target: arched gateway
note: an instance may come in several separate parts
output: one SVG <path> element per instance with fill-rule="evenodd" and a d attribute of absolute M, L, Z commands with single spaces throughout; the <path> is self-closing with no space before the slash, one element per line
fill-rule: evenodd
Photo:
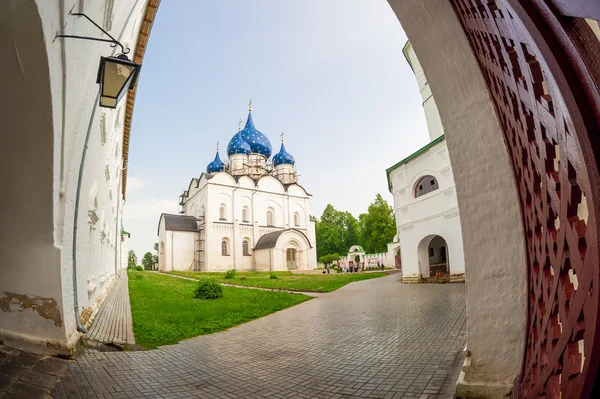
<path fill-rule="evenodd" d="M 432 87 L 445 130 L 462 213 L 461 220 L 469 294 L 467 299 L 469 363 L 460 384 L 503 389 L 518 377 L 513 390 L 514 397 L 598 397 L 595 379 L 600 362 L 600 267 L 598 258 L 600 201 L 600 44 L 585 18 L 600 21 L 600 4 L 595 0 L 388 0 L 410 39 Z M 6 130 L 13 132 L 0 149 L 0 170 L 8 171 L 21 164 L 20 177 L 4 179 L 8 213 L 1 229 L 10 240 L 0 241 L 0 252 L 5 256 L 0 281 L 0 292 L 34 295 L 53 304 L 51 321 L 34 312 L 0 311 L 1 339 L 8 344 L 41 348 L 50 353 L 68 353 L 76 342 L 80 308 L 95 306 L 86 293 L 87 268 L 81 248 L 87 244 L 100 248 L 101 242 L 84 242 L 85 224 L 96 225 L 99 216 L 82 199 L 95 181 L 110 183 L 111 189 L 103 189 L 106 220 L 119 216 L 120 205 L 111 210 L 110 199 L 126 193 L 128 148 L 135 91 L 122 100 L 121 113 L 97 111 L 95 70 L 83 65 L 103 54 L 100 47 L 67 45 L 55 39 L 58 26 L 73 26 L 68 8 L 49 7 L 42 1 L 2 1 L 0 14 L 6 33 L 1 40 L 8 61 L 1 85 L 11 105 L 1 111 Z M 134 61 L 141 62 L 159 0 L 137 1 L 133 9 L 114 13 L 113 26 L 122 29 L 119 38 L 130 41 Z M 106 165 L 81 162 L 85 148 L 98 159 L 105 127 L 111 125 L 123 139 L 109 143 L 118 156 Z M 112 276 L 115 270 L 108 263 L 94 273 Z M 102 6 L 87 1 L 85 7 L 101 16 Z M 32 209 L 29 199 L 36 197 L 40 202 Z M 92 134 L 97 140 L 85 140 Z"/>

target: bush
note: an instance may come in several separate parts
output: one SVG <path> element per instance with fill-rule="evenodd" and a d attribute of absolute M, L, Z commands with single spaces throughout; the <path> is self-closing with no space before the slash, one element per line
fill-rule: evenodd
<path fill-rule="evenodd" d="M 144 269 L 142 266 L 138 265 L 139 266 L 135 266 L 135 270 L 138 271 L 143 271 Z"/>
<path fill-rule="evenodd" d="M 232 269 L 233 270 L 228 270 L 225 274 L 225 279 L 234 279 L 236 274 L 236 270 Z"/>
<path fill-rule="evenodd" d="M 276 274 L 272 273 L 270 275 L 270 279 L 277 279 L 278 277 Z"/>
<path fill-rule="evenodd" d="M 216 281 L 212 279 L 202 279 L 198 281 L 198 285 L 194 292 L 194 297 L 198 299 L 217 299 L 223 297 L 223 289 L 221 285 Z"/>
<path fill-rule="evenodd" d="M 246 276 L 242 276 L 238 279 L 241 280 L 246 280 Z"/>

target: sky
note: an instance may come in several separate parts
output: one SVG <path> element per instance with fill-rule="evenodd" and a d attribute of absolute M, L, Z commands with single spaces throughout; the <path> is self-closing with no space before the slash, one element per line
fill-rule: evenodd
<path fill-rule="evenodd" d="M 248 101 L 252 98 L 252 113 L 256 127 L 270 139 L 275 154 L 280 148 L 280 132 L 285 131 L 285 147 L 295 157 L 299 182 L 312 195 L 310 213 L 319 217 L 330 202 L 336 209 L 349 211 L 357 217 L 365 212 L 378 192 L 391 204 L 392 197 L 387 188 L 386 169 L 428 143 L 427 127 L 416 80 L 402 52 L 407 38 L 386 0 L 178 0 L 161 3 L 151 34 L 140 75 L 132 125 L 123 227 L 131 234 L 130 246 L 140 258 L 154 247 L 160 213 L 177 213 L 179 196 L 193 177 L 199 177 L 213 159 L 218 141 L 225 161 L 227 143 L 237 131 L 238 119 L 247 119 Z"/>

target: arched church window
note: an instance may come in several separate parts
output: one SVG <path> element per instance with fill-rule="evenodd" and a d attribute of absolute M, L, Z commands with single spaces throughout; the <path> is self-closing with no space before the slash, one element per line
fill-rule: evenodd
<path fill-rule="evenodd" d="M 428 175 L 421 178 L 417 183 L 415 187 L 415 199 L 421 196 L 436 190 L 439 189 L 439 185 L 437 179 L 432 176 Z"/>
<path fill-rule="evenodd" d="M 299 215 L 298 211 L 297 213 L 296 211 L 294 214 L 294 226 L 300 226 Z"/>
<path fill-rule="evenodd" d="M 244 256 L 248 256 L 250 255 L 249 250 L 249 241 L 247 240 L 243 240 L 242 244 L 243 254 Z"/>
<path fill-rule="evenodd" d="M 220 206 L 219 215 L 219 220 L 226 220 L 226 209 L 225 204 L 221 204 Z"/>
<path fill-rule="evenodd" d="M 272 208 L 269 208 L 267 211 L 267 226 L 274 226 L 274 212 Z"/>
<path fill-rule="evenodd" d="M 248 213 L 248 209 L 247 207 L 243 207 L 242 212 L 242 222 L 249 222 Z"/>
<path fill-rule="evenodd" d="M 223 239 L 221 244 L 222 256 L 228 256 L 229 254 L 228 242 L 227 239 Z"/>

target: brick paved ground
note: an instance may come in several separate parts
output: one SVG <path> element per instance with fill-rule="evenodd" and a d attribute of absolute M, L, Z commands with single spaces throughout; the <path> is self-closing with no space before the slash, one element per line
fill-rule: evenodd
<path fill-rule="evenodd" d="M 135 344 L 132 326 L 132 321 L 129 297 L 127 271 L 122 268 L 119 272 L 119 278 L 115 281 L 111 290 L 94 320 L 91 327 L 85 336 L 86 339 L 103 343 L 130 344 Z"/>
<path fill-rule="evenodd" d="M 59 376 L 64 375 L 67 369 L 67 361 L 65 360 L 44 356 L 29 354 L 0 344 L 0 398 L 29 399 L 47 398 L 49 391 L 55 384 Z"/>
<path fill-rule="evenodd" d="M 69 364 L 68 374 L 58 384 L 52 395 L 57 398 L 74 397 L 123 398 L 178 398 L 182 397 L 219 398 L 441 398 L 451 397 L 462 362 L 462 352 L 465 342 L 465 284 L 436 284 L 406 285 L 400 283 L 400 274 L 382 278 L 358 282 L 296 306 L 223 332 L 191 339 L 179 344 L 141 352 L 109 352 L 85 351 L 76 361 Z"/>

